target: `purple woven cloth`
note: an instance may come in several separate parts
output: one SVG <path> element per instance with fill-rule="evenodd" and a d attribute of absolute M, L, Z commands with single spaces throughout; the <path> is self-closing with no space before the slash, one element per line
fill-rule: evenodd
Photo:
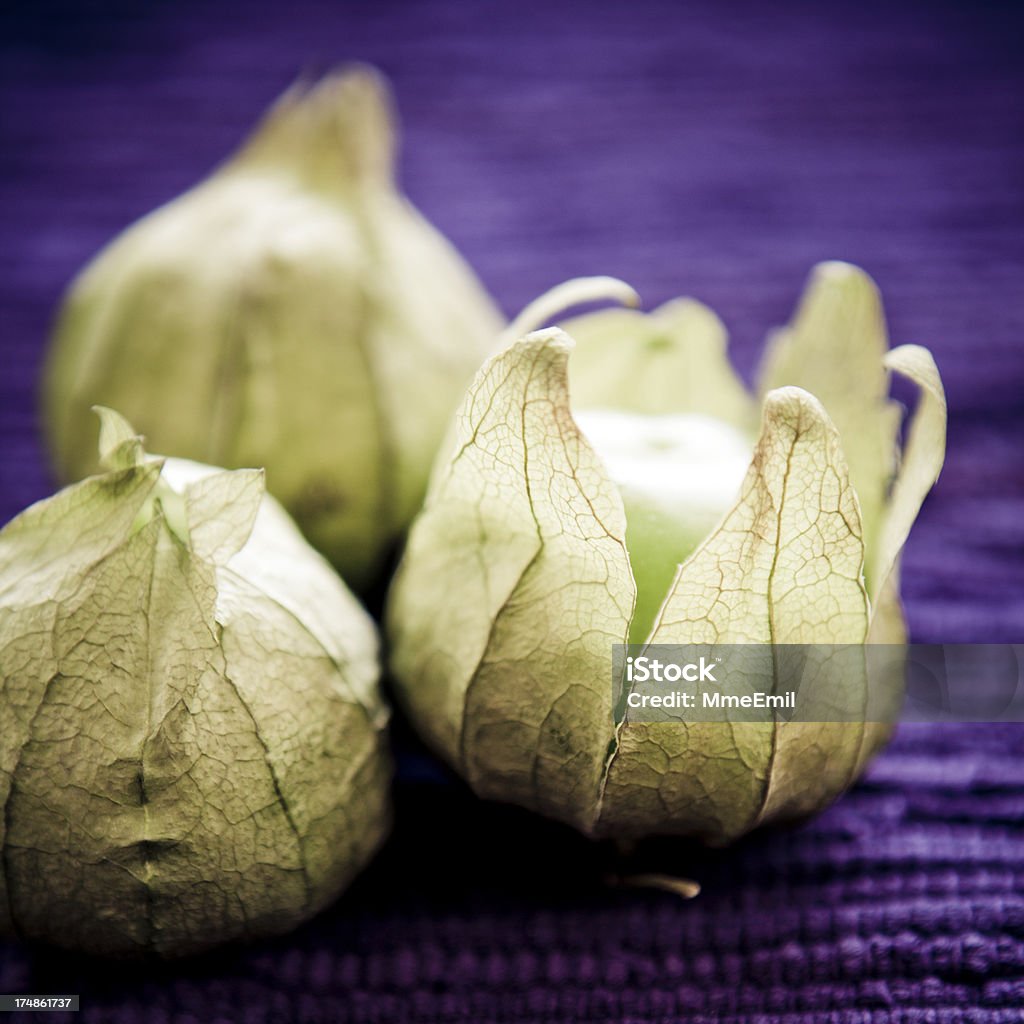
<path fill-rule="evenodd" d="M 33 401 L 41 356 L 56 302 L 73 272 L 125 224 L 192 185 L 215 164 L 294 75 L 352 58 L 378 63 L 393 79 L 405 127 L 401 177 L 412 199 L 457 243 L 510 314 L 548 286 L 576 274 L 611 273 L 634 283 L 649 306 L 682 293 L 710 302 L 732 331 L 734 361 L 749 380 L 767 328 L 785 321 L 811 264 L 834 257 L 862 264 L 882 285 L 894 341 L 928 344 L 942 369 L 951 405 L 948 465 L 906 549 L 904 592 L 914 639 L 931 642 L 1024 640 L 1024 194 L 1024 8 L 1008 4 L 630 2 L 556 5 L 550 2 L 268 3 L 264 1 L 7 5 L 0 54 L 0 523 L 50 491 Z M 696 901 L 608 885 L 609 853 L 517 810 L 480 804 L 438 770 L 400 726 L 399 826 L 384 854 L 334 907 L 288 938 L 171 967 L 127 970 L 0 944 L 0 992 L 81 992 L 81 1022 L 184 1024 L 237 1021 L 382 1022 L 733 1021 L 907 1024 L 1024 1021 L 1024 731 L 1014 726 L 904 726 L 861 783 L 823 816 L 799 829 L 758 833 L 727 852 L 668 844 L 660 856 L 705 887 Z"/>

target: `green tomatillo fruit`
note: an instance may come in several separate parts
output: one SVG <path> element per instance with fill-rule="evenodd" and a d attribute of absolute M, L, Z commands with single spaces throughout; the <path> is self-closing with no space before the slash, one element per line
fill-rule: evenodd
<path fill-rule="evenodd" d="M 96 471 L 90 409 L 95 402 L 118 409 L 163 453 L 226 467 L 263 466 L 269 489 L 351 586 L 362 591 L 374 581 L 420 505 L 435 452 L 460 397 L 502 327 L 499 315 L 467 264 L 395 187 L 394 127 L 386 86 L 375 72 L 355 67 L 285 92 L 238 152 L 201 184 L 133 225 L 103 250 L 74 280 L 59 318 L 44 381 L 44 413 L 54 464 L 64 482 Z"/>
<path fill-rule="evenodd" d="M 942 386 L 930 353 L 914 345 L 889 350 L 879 297 L 871 279 L 853 266 L 831 262 L 817 267 L 792 323 L 771 339 L 760 378 L 760 400 L 750 397 L 727 363 L 723 326 L 705 306 L 679 299 L 648 315 L 622 308 L 593 313 L 517 339 L 483 365 L 460 408 L 452 453 L 441 458 L 390 593 L 387 622 L 398 694 L 426 739 L 484 796 L 521 804 L 594 835 L 626 839 L 670 833 L 726 843 L 764 822 L 800 818 L 823 807 L 853 781 L 890 732 L 887 724 L 872 722 L 615 722 L 611 687 L 613 646 L 630 641 L 663 644 L 826 644 L 901 643 L 905 638 L 898 591 L 899 552 L 944 459 L 946 411 Z M 891 372 L 917 383 L 922 394 L 900 453 L 900 409 L 887 397 Z"/>
<path fill-rule="evenodd" d="M 332 900 L 368 861 L 388 829 L 390 762 L 385 743 L 387 713 L 378 693 L 377 635 L 372 622 L 327 563 L 306 543 L 281 507 L 264 494 L 262 472 L 223 471 L 185 461 L 149 458 L 124 419 L 102 409 L 101 449 L 105 471 L 32 506 L 0 531 L 0 932 L 103 956 L 170 957 L 289 930 Z"/>

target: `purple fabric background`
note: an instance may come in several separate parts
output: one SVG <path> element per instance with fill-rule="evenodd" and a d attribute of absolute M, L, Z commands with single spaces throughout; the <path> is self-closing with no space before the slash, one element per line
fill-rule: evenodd
<path fill-rule="evenodd" d="M 906 550 L 904 591 L 914 638 L 921 641 L 1020 641 L 1024 636 L 1024 76 L 1020 53 L 1024 8 L 1008 4 L 686 4 L 641 0 L 629 4 L 228 2 L 171 4 L 28 5 L 4 12 L 0 55 L 0 523 L 49 490 L 33 407 L 36 375 L 54 305 L 72 273 L 124 225 L 201 178 L 296 73 L 353 58 L 374 61 L 392 76 L 405 125 L 402 176 L 410 196 L 466 253 L 508 313 L 568 275 L 611 272 L 633 282 L 650 305 L 686 292 L 713 304 L 731 328 L 735 363 L 749 379 L 766 329 L 785 320 L 811 264 L 837 257 L 863 264 L 884 289 L 893 339 L 932 347 L 952 403 L 947 468 Z M 861 784 L 824 816 L 798 830 L 758 834 L 726 853 L 667 845 L 656 856 L 705 883 L 698 901 L 606 886 L 608 852 L 512 809 L 480 805 L 439 772 L 403 731 L 398 832 L 382 857 L 335 907 L 288 939 L 171 968 L 125 970 L 0 945 L 0 992 L 81 992 L 84 1021 L 570 1021 L 987 1022 L 1024 1020 L 1024 731 L 1014 726 L 904 727 Z"/>

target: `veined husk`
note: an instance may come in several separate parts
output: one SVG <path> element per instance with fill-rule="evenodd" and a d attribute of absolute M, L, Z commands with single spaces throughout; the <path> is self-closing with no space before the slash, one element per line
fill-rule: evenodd
<path fill-rule="evenodd" d="M 125 420 L 105 410 L 101 438 L 105 471 L 32 506 L 0 532 L 0 932 L 99 955 L 172 957 L 288 930 L 333 900 L 370 858 L 388 829 L 390 761 L 385 742 L 387 713 L 378 693 L 378 636 L 368 615 L 264 489 L 260 471 L 223 471 L 185 461 L 148 458 Z"/>
<path fill-rule="evenodd" d="M 723 327 L 709 309 L 682 299 L 648 315 L 624 309 L 599 312 L 521 337 L 483 365 L 460 408 L 454 454 L 441 460 L 391 590 L 387 621 L 397 692 L 423 736 L 484 796 L 521 804 L 594 835 L 626 839 L 658 834 L 690 835 L 721 844 L 762 823 L 805 816 L 825 806 L 855 779 L 890 731 L 879 722 L 751 723 L 612 722 L 612 645 L 625 643 L 638 596 L 627 547 L 623 498 L 574 416 L 573 409 L 608 407 L 659 414 L 711 414 L 753 433 L 751 463 L 733 506 L 676 571 L 648 640 L 660 644 L 729 643 L 820 644 L 901 643 L 905 635 L 898 595 L 899 555 L 919 508 L 941 467 L 945 443 L 945 398 L 932 356 L 917 345 L 889 350 L 875 284 L 855 267 L 832 263 L 817 267 L 792 324 L 771 340 L 760 380 L 760 401 L 749 395 L 728 366 Z M 887 398 L 891 372 L 917 383 L 921 397 L 900 456 L 898 409 Z"/>
<path fill-rule="evenodd" d="M 74 281 L 63 305 L 48 360 L 43 391 L 45 419 L 54 465 L 63 481 L 75 480 L 95 470 L 95 428 L 89 409 L 96 402 L 122 410 L 158 451 L 215 465 L 266 468 L 268 489 L 286 506 L 308 538 L 358 590 L 370 584 L 422 501 L 429 468 L 452 411 L 499 330 L 501 319 L 474 275 L 452 247 L 395 188 L 393 117 L 385 84 L 371 69 L 353 68 L 286 91 L 237 153 L 200 185 L 131 226 L 100 253 Z"/>

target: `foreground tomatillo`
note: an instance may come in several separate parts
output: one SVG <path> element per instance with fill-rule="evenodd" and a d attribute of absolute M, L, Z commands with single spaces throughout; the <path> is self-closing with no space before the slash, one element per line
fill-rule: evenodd
<path fill-rule="evenodd" d="M 398 692 L 422 733 L 483 796 L 519 803 L 597 836 L 691 835 L 723 843 L 766 821 L 800 817 L 823 807 L 852 782 L 889 733 L 885 726 L 867 723 L 613 722 L 611 647 L 628 639 L 661 643 L 857 643 L 904 639 L 898 596 L 898 558 L 919 507 L 941 469 L 945 440 L 945 400 L 936 367 L 926 350 L 912 345 L 889 351 L 878 292 L 865 273 L 835 262 L 817 267 L 791 325 L 770 339 L 755 400 L 727 363 L 724 328 L 707 308 L 681 299 L 647 315 L 625 308 L 594 313 L 519 337 L 483 365 L 461 406 L 453 450 L 438 466 L 391 591 L 387 620 Z M 912 379 L 922 392 L 899 457 L 900 410 L 887 396 L 892 371 Z"/>
<path fill-rule="evenodd" d="M 100 448 L 105 471 L 32 506 L 0 532 L 0 932 L 96 955 L 169 958 L 287 931 L 328 904 L 369 860 L 390 827 L 390 763 L 385 734 L 388 715 L 378 691 L 378 636 L 368 615 L 276 502 L 264 493 L 262 471 L 225 471 L 182 460 L 151 458 L 124 419 L 105 409 Z"/>

